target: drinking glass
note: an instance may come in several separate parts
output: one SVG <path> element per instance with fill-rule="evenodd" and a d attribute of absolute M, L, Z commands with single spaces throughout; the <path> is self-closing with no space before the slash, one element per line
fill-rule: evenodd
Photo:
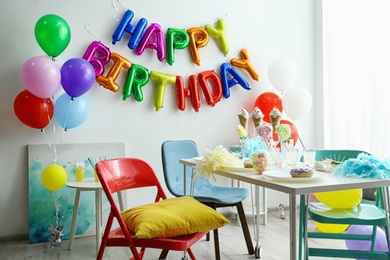
<path fill-rule="evenodd" d="M 303 152 L 303 156 L 304 162 L 305 165 L 310 167 L 314 167 L 314 164 L 316 155 L 316 151 L 314 150 L 307 150 Z"/>

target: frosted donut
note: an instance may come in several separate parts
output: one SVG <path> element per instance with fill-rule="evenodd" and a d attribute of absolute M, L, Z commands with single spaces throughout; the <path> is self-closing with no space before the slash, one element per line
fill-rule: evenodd
<path fill-rule="evenodd" d="M 294 178 L 308 178 L 312 177 L 313 173 L 312 169 L 310 168 L 294 168 L 290 170 L 290 175 Z"/>

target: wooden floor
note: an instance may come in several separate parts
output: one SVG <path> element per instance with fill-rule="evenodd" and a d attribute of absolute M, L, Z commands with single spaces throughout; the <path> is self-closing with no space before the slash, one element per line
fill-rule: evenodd
<path fill-rule="evenodd" d="M 75 239 L 72 250 L 68 250 L 68 240 L 62 241 L 60 245 L 54 248 L 48 248 L 48 243 L 30 244 L 23 240 L 14 241 L 0 242 L 0 260 L 13 259 L 68 259 L 77 260 L 96 259 L 95 237 Z M 277 211 L 268 213 L 268 224 L 260 226 L 260 239 L 259 243 L 262 247 L 262 260 L 289 260 L 289 218 L 281 219 L 278 211 Z M 221 259 L 225 260 L 230 259 L 234 260 L 245 259 L 255 259 L 254 255 L 248 255 L 240 226 L 236 224 L 235 220 L 231 220 L 230 224 L 224 227 L 219 230 L 220 237 Z M 211 241 L 201 240 L 192 248 L 198 260 L 203 260 L 214 259 L 214 246 L 211 236 Z M 131 254 L 129 248 L 120 248 L 106 248 L 104 259 L 113 259 L 117 260 L 130 258 Z M 144 259 L 158 259 L 159 250 L 148 249 Z M 167 259 L 181 260 L 182 252 L 169 252 Z M 248 213 L 248 220 L 252 237 L 254 237 L 253 217 Z M 345 242 L 338 242 L 335 246 L 343 248 Z M 228 212 L 221 212 L 230 218 L 231 214 Z M 256 245 L 255 238 L 252 243 Z M 325 259 L 323 258 L 310 258 L 313 259 Z M 313 228 L 313 222 L 309 225 Z M 288 217 L 288 211 L 286 213 Z"/>

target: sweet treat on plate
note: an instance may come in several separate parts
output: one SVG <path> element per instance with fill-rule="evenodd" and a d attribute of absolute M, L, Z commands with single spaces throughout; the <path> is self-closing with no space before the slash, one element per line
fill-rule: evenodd
<path fill-rule="evenodd" d="M 251 160 L 248 160 L 244 161 L 244 168 L 253 168 L 253 164 Z"/>
<path fill-rule="evenodd" d="M 255 129 L 261 126 L 263 119 L 264 115 L 263 114 L 258 107 L 255 107 L 255 108 L 252 113 L 251 115 L 253 123 L 254 123 Z"/>
<path fill-rule="evenodd" d="M 282 115 L 280 111 L 278 110 L 280 109 L 274 108 L 271 112 L 269 116 L 270 116 L 270 119 L 274 133 L 276 130 L 276 126 L 279 125 L 280 121 L 282 117 Z"/>
<path fill-rule="evenodd" d="M 290 170 L 290 175 L 294 178 L 309 178 L 313 176 L 313 172 L 311 168 L 305 167 L 303 168 L 294 168 Z"/>
<path fill-rule="evenodd" d="M 247 131 L 249 116 L 249 114 L 246 109 L 242 108 L 239 114 L 238 114 L 240 125 Z"/>

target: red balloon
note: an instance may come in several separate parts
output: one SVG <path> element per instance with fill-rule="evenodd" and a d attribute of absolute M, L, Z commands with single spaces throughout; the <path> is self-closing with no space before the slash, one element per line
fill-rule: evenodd
<path fill-rule="evenodd" d="M 281 99 L 278 95 L 272 92 L 265 92 L 258 96 L 258 97 L 255 102 L 255 108 L 256 106 L 260 109 L 264 116 L 263 120 L 266 122 L 270 123 L 270 117 L 269 115 L 274 108 L 278 108 L 280 112 L 283 112 L 282 100 Z"/>
<path fill-rule="evenodd" d="M 27 90 L 24 90 L 17 95 L 14 101 L 14 111 L 18 119 L 24 124 L 30 127 L 38 129 L 42 129 L 46 127 L 50 122 L 53 116 L 54 111 L 54 107 L 51 99 L 43 99 L 36 96 L 31 93 Z"/>
<path fill-rule="evenodd" d="M 291 138 L 292 138 L 294 142 L 294 147 L 297 143 L 298 139 L 298 131 L 296 127 L 291 121 L 285 120 L 281 120 L 280 122 L 280 126 L 281 124 L 288 125 L 290 127 L 291 133 Z M 274 133 L 273 138 L 276 142 L 278 139 L 278 135 Z M 278 144 L 277 147 L 280 147 L 280 144 Z"/>
<path fill-rule="evenodd" d="M 198 77 L 199 83 L 203 92 L 208 105 L 213 106 L 222 99 L 222 85 L 221 81 L 218 75 L 212 70 L 208 70 L 210 71 L 205 71 L 198 74 Z M 211 83 L 212 87 L 211 91 L 208 83 Z"/>

